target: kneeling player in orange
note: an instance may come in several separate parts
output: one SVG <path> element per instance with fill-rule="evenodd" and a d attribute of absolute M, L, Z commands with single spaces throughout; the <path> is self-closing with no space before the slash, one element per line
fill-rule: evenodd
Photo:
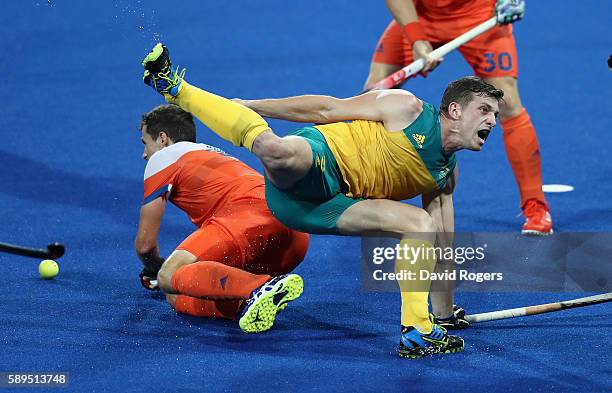
<path fill-rule="evenodd" d="M 261 175 L 240 161 L 211 146 L 195 143 L 196 131 L 192 115 L 175 105 L 162 105 L 144 115 L 141 123 L 142 141 L 145 146 L 143 156 L 147 163 L 144 179 L 144 197 L 135 245 L 137 253 L 145 267 L 140 276 L 142 284 L 148 289 L 164 291 L 168 301 L 178 312 L 203 317 L 237 318 L 242 329 L 247 332 L 261 332 L 272 327 L 276 313 L 301 294 L 303 286 L 301 277 L 289 273 L 304 259 L 309 241 L 308 235 L 287 228 L 272 215 L 267 206 L 264 195 L 264 180 Z M 167 199 L 185 212 L 198 229 L 183 241 L 165 261 L 159 254 L 157 238 Z"/>

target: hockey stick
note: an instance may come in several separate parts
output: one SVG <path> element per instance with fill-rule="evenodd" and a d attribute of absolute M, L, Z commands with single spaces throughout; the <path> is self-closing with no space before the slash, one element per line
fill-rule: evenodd
<path fill-rule="evenodd" d="M 471 323 L 476 323 L 496 320 L 510 318 L 526 316 L 559 311 L 572 308 L 581 307 L 612 301 L 612 292 L 603 294 L 580 298 L 566 301 L 531 306 L 476 314 L 466 316 L 466 320 Z"/>
<path fill-rule="evenodd" d="M 38 258 L 57 259 L 64 255 L 65 248 L 62 244 L 58 243 L 53 243 L 48 245 L 46 249 L 41 249 L 24 247 L 0 242 L 0 252 L 2 252 L 29 257 Z"/>
<path fill-rule="evenodd" d="M 489 30 L 497 25 L 497 16 L 492 18 L 470 30 L 442 46 L 432 51 L 429 56 L 432 60 L 436 60 L 442 57 L 481 34 Z M 378 82 L 370 88 L 364 91 L 364 93 L 371 90 L 388 89 L 398 85 L 419 72 L 424 68 L 424 63 L 423 59 L 418 59 L 402 69 L 395 72 L 384 79 Z"/>

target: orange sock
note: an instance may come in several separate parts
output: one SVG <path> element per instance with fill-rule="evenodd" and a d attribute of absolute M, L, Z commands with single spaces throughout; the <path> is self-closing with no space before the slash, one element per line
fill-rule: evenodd
<path fill-rule="evenodd" d="M 547 205 L 542 188 L 541 159 L 538 141 L 534 127 L 526 110 L 524 108 L 520 114 L 508 119 L 502 120 L 501 125 L 503 129 L 503 139 L 505 146 L 507 156 L 515 176 L 519 189 L 522 208 L 528 199 L 536 199 Z"/>
<path fill-rule="evenodd" d="M 191 297 L 184 295 L 178 295 L 176 298 L 175 309 L 177 312 L 197 317 L 209 317 L 231 319 L 235 319 L 237 315 L 240 306 L 243 301 L 241 300 L 208 300 Z"/>
<path fill-rule="evenodd" d="M 268 275 L 256 275 L 243 270 L 212 261 L 202 261 L 187 265 L 178 269 L 172 276 L 172 285 L 175 290 L 180 293 L 192 297 L 203 299 L 223 300 L 232 299 L 248 299 L 252 291 L 272 278 Z"/>

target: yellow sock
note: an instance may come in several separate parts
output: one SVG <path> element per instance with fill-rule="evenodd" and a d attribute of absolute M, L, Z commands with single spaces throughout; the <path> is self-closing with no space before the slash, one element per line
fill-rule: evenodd
<path fill-rule="evenodd" d="M 434 270 L 436 262 L 436 257 L 431 243 L 425 240 L 409 239 L 403 239 L 400 243 L 400 250 L 408 249 L 408 258 L 403 258 L 403 250 L 397 258 L 395 268 L 397 273 L 402 271 L 411 272 L 415 275 L 411 280 L 402 280 L 398 281 L 400 287 L 402 304 L 401 309 L 401 322 L 403 326 L 413 326 L 423 333 L 430 333 L 433 327 L 429 317 L 429 305 L 428 300 L 430 280 L 420 280 L 421 270 L 426 270 L 430 273 Z M 411 250 L 415 251 L 414 255 Z"/>
<path fill-rule="evenodd" d="M 243 146 L 251 150 L 255 139 L 262 133 L 271 129 L 263 118 L 255 112 L 245 106 L 190 85 L 183 80 L 183 85 L 177 97 L 166 96 L 167 102 L 174 104 L 191 113 L 213 131 L 226 140 L 237 146 Z"/>

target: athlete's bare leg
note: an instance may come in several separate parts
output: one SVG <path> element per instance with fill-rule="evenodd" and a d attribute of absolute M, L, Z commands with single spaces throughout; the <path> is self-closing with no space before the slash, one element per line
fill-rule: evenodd
<path fill-rule="evenodd" d="M 518 90 L 517 80 L 513 77 L 497 77 L 493 78 L 485 78 L 486 82 L 491 84 L 504 92 L 504 98 L 502 103 L 500 103 L 500 119 L 502 120 L 516 116 L 520 113 L 523 109 Z"/>
<path fill-rule="evenodd" d="M 340 233 L 347 235 L 360 235 L 370 232 L 389 232 L 401 236 L 401 244 L 411 247 L 430 247 L 435 243 L 436 235 L 436 229 L 432 217 L 423 209 L 396 201 L 381 199 L 372 199 L 358 202 L 350 207 L 341 215 L 336 224 Z M 413 326 L 421 332 L 431 332 L 432 324 L 429 318 L 428 296 L 429 286 L 429 281 L 398 281 L 402 299 L 401 318 L 402 326 Z M 430 273 L 435 269 L 435 258 L 427 257 L 419 258 L 409 263 L 405 260 L 398 256 L 395 266 L 396 272 L 409 270 L 420 276 L 421 271 L 426 270 Z"/>
<path fill-rule="evenodd" d="M 375 62 L 371 62 L 369 74 L 364 85 L 364 90 L 371 88 L 374 84 L 380 81 L 396 71 L 402 68 L 401 66 Z"/>
<path fill-rule="evenodd" d="M 432 217 L 423 209 L 407 204 L 396 201 L 384 199 L 369 199 L 357 203 L 349 207 L 340 217 L 337 222 L 337 227 L 341 234 L 358 236 L 370 232 L 388 232 L 401 235 L 419 236 L 431 243 L 435 243 L 436 229 Z"/>
<path fill-rule="evenodd" d="M 522 229 L 524 235 L 547 235 L 553 232 L 551 219 L 548 207 L 542 188 L 542 168 L 539 144 L 536 132 L 529 115 L 522 105 L 519 95 L 516 78 L 510 77 L 500 77 L 498 78 L 487 78 L 487 82 L 504 91 L 504 101 L 500 107 L 501 126 L 503 130 L 503 139 L 507 157 L 513 171 L 519 190 L 521 200 L 520 204 L 526 219 Z"/>
<path fill-rule="evenodd" d="M 432 312 L 436 317 L 445 318 L 449 317 L 453 313 L 454 297 L 455 282 L 451 280 L 438 280 L 433 282 L 430 291 L 430 297 L 432 308 Z M 450 261 L 442 261 L 438 260 L 436 266 L 435 273 L 443 273 L 446 271 L 451 272 L 455 270 L 454 262 Z"/>
<path fill-rule="evenodd" d="M 286 136 L 282 138 L 276 135 L 272 132 L 265 132 L 257 137 L 254 142 L 252 151 L 261 161 L 264 166 L 268 179 L 276 186 L 281 189 L 289 188 L 306 175 L 311 168 L 313 159 L 311 147 L 304 138 L 296 136 Z"/>
<path fill-rule="evenodd" d="M 177 294 L 172 294 L 166 293 L 165 296 L 166 300 L 170 305 L 174 310 L 176 308 Z"/>
<path fill-rule="evenodd" d="M 172 276 L 177 270 L 183 266 L 197 262 L 197 257 L 185 250 L 175 250 L 167 259 L 162 266 L 157 277 L 160 289 L 167 294 L 174 294 L 178 293 L 172 288 Z"/>

